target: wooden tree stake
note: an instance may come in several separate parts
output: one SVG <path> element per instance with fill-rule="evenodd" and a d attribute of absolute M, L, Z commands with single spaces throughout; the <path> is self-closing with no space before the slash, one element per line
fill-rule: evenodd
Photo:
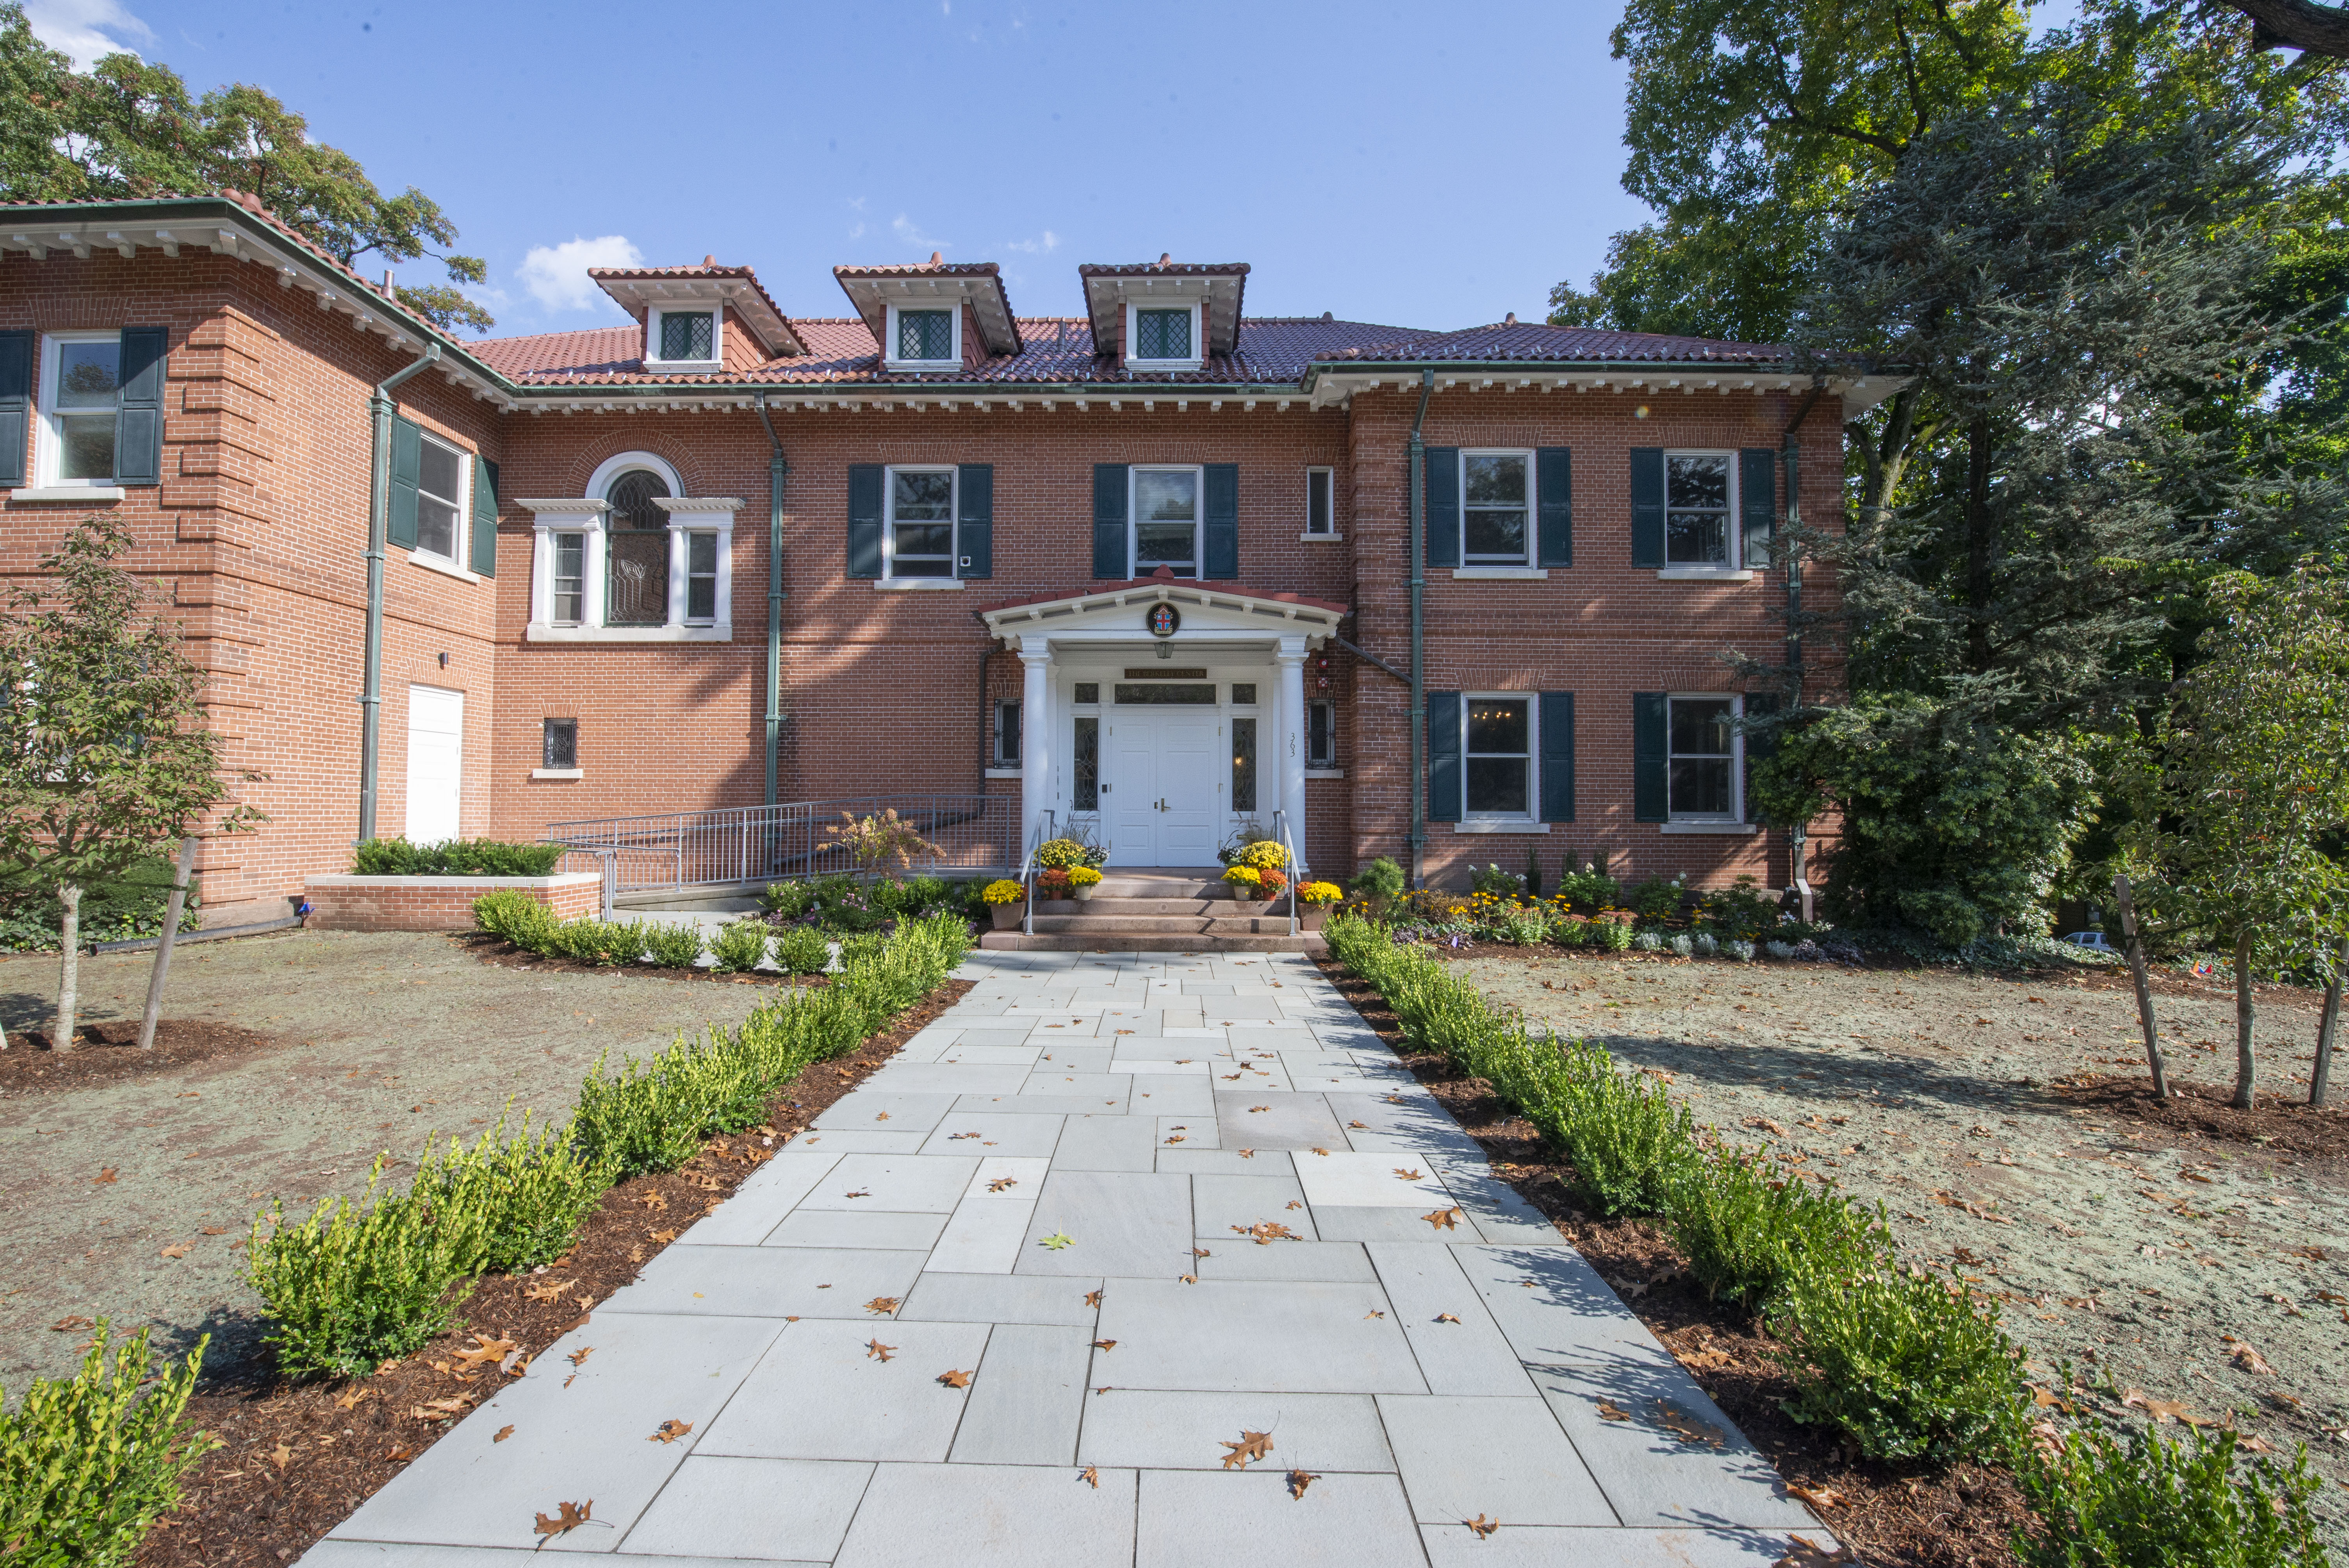
<path fill-rule="evenodd" d="M 2157 1022 L 2150 990 L 2146 958 L 2127 875 L 2116 875 L 2114 892 L 2125 937 L 2127 960 L 2134 981 L 2141 1028 L 2157 1099 L 2169 1099 L 2165 1066 L 2158 1044 Z"/>
<path fill-rule="evenodd" d="M 2333 1050 L 2343 994 L 2344 967 L 2349 967 L 2349 934 L 2344 934 L 2326 986 L 2316 1044 L 2309 1101 L 2311 1107 L 2323 1107 L 2326 1102 L 2330 1061 Z"/>
<path fill-rule="evenodd" d="M 191 835 L 182 840 L 173 883 L 167 899 L 165 917 L 153 965 L 139 1040 L 140 1049 L 152 1048 L 171 955 L 184 908 L 199 840 Z"/>

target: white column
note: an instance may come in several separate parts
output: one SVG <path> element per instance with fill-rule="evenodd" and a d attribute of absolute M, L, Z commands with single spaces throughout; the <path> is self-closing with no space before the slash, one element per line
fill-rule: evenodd
<path fill-rule="evenodd" d="M 1278 696 L 1275 761 L 1278 771 L 1280 807 L 1287 815 L 1289 834 L 1300 863 L 1307 861 L 1305 810 L 1306 719 L 1302 669 L 1307 655 L 1302 637 L 1284 637 L 1275 656 L 1278 668 Z"/>
<path fill-rule="evenodd" d="M 1032 841 L 1042 812 L 1052 805 L 1050 742 L 1055 731 L 1051 710 L 1051 655 L 1049 644 L 1039 637 L 1031 645 L 1024 638 L 1019 652 L 1024 670 L 1021 717 L 1022 805 L 1019 851 L 1023 856 Z"/>

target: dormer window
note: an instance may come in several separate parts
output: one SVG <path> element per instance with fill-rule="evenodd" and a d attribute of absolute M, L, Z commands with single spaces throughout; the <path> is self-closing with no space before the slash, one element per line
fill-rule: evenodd
<path fill-rule="evenodd" d="M 1127 365 L 1136 369 L 1196 369 L 1200 366 L 1198 305 L 1135 304 L 1129 306 Z"/>
<path fill-rule="evenodd" d="M 962 361 L 959 308 L 890 305 L 888 312 L 888 344 L 891 351 L 886 367 L 895 370 L 926 370 L 959 368 Z"/>
<path fill-rule="evenodd" d="M 716 370 L 721 363 L 719 313 L 714 308 L 655 308 L 648 312 L 647 334 L 652 353 L 646 365 L 651 370 Z"/>

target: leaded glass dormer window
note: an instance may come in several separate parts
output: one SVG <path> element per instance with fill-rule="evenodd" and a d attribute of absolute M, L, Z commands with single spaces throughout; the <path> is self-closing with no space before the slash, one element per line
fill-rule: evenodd
<path fill-rule="evenodd" d="M 660 358 L 674 361 L 709 361 L 716 358 L 716 319 L 713 312 L 667 311 L 661 314 Z"/>
<path fill-rule="evenodd" d="M 896 314 L 895 358 L 902 361 L 927 361 L 948 362 L 954 360 L 954 314 L 948 309 L 899 309 Z"/>
<path fill-rule="evenodd" d="M 1130 357 L 1141 360 L 1187 360 L 1195 356 L 1192 345 L 1192 311 L 1187 308 L 1143 308 L 1135 312 L 1135 346 Z"/>

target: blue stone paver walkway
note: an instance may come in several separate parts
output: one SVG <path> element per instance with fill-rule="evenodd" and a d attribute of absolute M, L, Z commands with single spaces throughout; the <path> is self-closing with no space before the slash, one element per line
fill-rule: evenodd
<path fill-rule="evenodd" d="M 1491 1174 L 1476 1146 L 1299 955 L 976 953 L 961 973 L 978 985 L 488 1403 L 463 1420 L 303 1560 L 316 1568 L 492 1568 L 534 1547 L 534 1516 L 592 1499 L 592 1522 L 544 1544 L 667 1564 L 831 1563 L 842 1568 L 1156 1568 L 1230 1562 L 1365 1568 L 1571 1563 L 1767 1568 L 1795 1532 L 1832 1544 L 1771 1470 L 1557 1231 Z M 1269 1437 L 1261 1458 L 1234 1452 L 1250 1432 Z M 691 1425 L 677 1441 L 651 1440 L 665 1421 Z"/>

